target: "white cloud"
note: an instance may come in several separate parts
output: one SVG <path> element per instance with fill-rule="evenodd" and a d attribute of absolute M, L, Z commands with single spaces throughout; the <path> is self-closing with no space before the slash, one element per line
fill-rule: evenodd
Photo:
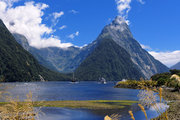
<path fill-rule="evenodd" d="M 10 7 L 16 2 L 21 1 L 19 0 L 0 0 L 1 1 L 6 3 L 8 7 Z"/>
<path fill-rule="evenodd" d="M 79 31 L 78 31 L 74 33 L 69 35 L 68 38 L 73 39 L 77 36 L 79 36 Z"/>
<path fill-rule="evenodd" d="M 69 12 L 74 14 L 78 14 L 79 12 L 75 10 L 70 10 Z"/>
<path fill-rule="evenodd" d="M 131 23 L 129 22 L 131 21 L 127 20 L 129 11 L 131 10 L 131 6 L 130 5 L 132 1 L 133 0 L 115 0 L 116 4 L 117 4 L 117 8 L 119 15 L 125 19 L 127 24 Z M 142 0 L 137 0 L 139 3 L 144 4 L 146 3 Z"/>
<path fill-rule="evenodd" d="M 175 50 L 177 51 L 167 52 L 160 52 L 150 51 L 148 52 L 158 60 L 160 61 L 169 67 L 170 67 L 175 64 L 179 62 L 180 62 L 180 50 Z"/>
<path fill-rule="evenodd" d="M 52 14 L 55 20 L 62 16 L 63 14 L 64 16 L 64 12 L 62 11 L 58 12 L 60 13 L 56 12 L 55 12 Z"/>
<path fill-rule="evenodd" d="M 58 29 L 62 30 L 68 27 L 65 25 L 62 26 Z"/>
<path fill-rule="evenodd" d="M 52 26 L 50 27 L 52 27 L 56 26 L 59 21 L 59 18 L 64 15 L 64 12 L 62 11 L 58 12 L 56 12 L 52 13 L 49 17 L 51 18 Z"/>
<path fill-rule="evenodd" d="M 131 0 L 115 0 L 116 2 L 118 11 L 121 16 L 126 17 L 128 16 L 128 13 L 131 9 L 131 5 L 130 7 Z"/>
<path fill-rule="evenodd" d="M 142 48 L 147 50 L 151 50 L 151 47 L 146 45 L 140 44 Z"/>
<path fill-rule="evenodd" d="M 142 0 L 136 0 L 142 4 L 144 4 L 146 3 Z"/>
<path fill-rule="evenodd" d="M 51 34 L 53 34 L 53 29 L 49 27 L 47 27 L 47 25 L 42 23 L 42 17 L 44 14 L 44 10 L 49 7 L 47 4 L 30 2 L 26 2 L 24 5 L 20 6 L 12 7 L 7 4 L 13 4 L 13 2 L 11 2 L 9 3 L 4 0 L 0 0 L 0 19 L 2 19 L 9 30 L 13 33 L 17 33 L 25 35 L 26 39 L 27 38 L 30 45 L 35 47 L 37 48 L 52 47 L 60 47 L 65 48 L 73 45 L 70 43 L 61 43 L 61 40 L 57 39 L 56 37 L 51 36 Z M 60 14 L 54 14 L 54 18 L 57 18 L 63 15 L 63 12 L 58 13 Z M 52 37 L 42 37 L 44 36 L 50 36 Z M 19 0 L 13 0 L 15 2 Z M 11 0 L 6 0 L 6 1 L 10 1 Z"/>
<path fill-rule="evenodd" d="M 77 36 L 79 36 L 79 31 L 78 31 L 74 34 Z"/>

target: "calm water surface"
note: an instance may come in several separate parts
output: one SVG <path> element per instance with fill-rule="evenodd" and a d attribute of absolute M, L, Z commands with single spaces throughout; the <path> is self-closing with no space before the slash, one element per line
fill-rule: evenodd
<path fill-rule="evenodd" d="M 110 82 L 107 84 L 99 84 L 98 82 L 94 82 L 90 81 L 92 82 L 81 82 L 77 84 L 73 84 L 69 82 L 41 82 L 19 83 L 4 83 L 5 86 L 8 86 L 8 92 L 9 92 L 14 96 L 18 96 L 22 100 L 26 98 L 26 95 L 30 90 L 33 94 L 33 100 L 37 101 L 44 100 L 50 101 L 59 100 L 138 100 L 137 96 L 139 91 L 140 90 L 128 89 L 114 88 L 112 87 L 116 84 L 114 82 Z M 43 108 L 42 111 L 46 115 L 40 115 L 40 120 L 103 120 L 104 116 L 98 112 L 93 112 L 89 110 L 80 109 L 58 108 Z M 135 115 L 138 120 L 144 120 L 144 118 L 143 114 L 139 111 L 138 110 L 135 114 Z M 148 110 L 148 115 L 152 117 L 156 116 L 156 113 L 153 113 L 153 110 Z M 122 119 L 126 120 L 130 119 L 128 115 L 127 117 Z M 127 116 L 127 110 L 125 112 Z"/>

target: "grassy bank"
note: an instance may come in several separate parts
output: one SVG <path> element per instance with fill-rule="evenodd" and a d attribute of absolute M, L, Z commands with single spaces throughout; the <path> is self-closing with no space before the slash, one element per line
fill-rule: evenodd
<path fill-rule="evenodd" d="M 133 104 L 138 102 L 136 101 L 120 100 L 93 100 L 91 101 L 43 101 L 43 102 L 41 101 L 37 101 L 33 103 L 34 107 L 57 107 L 72 108 L 76 108 L 93 109 L 103 109 L 101 110 L 108 109 L 121 109 L 127 106 L 131 106 Z M 8 103 L 2 102 L 0 104 L 1 105 L 7 104 Z M 22 103 L 24 102 L 20 103 L 20 104 L 24 104 Z"/>

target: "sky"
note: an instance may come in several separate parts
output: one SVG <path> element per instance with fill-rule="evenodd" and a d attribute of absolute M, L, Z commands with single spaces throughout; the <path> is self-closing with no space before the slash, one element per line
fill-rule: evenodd
<path fill-rule="evenodd" d="M 26 36 L 30 45 L 39 48 L 43 48 L 53 46 L 64 48 L 71 46 L 77 46 L 81 47 L 92 42 L 97 38 L 104 26 L 108 24 L 118 15 L 124 17 L 129 25 L 129 26 L 134 37 L 141 45 L 145 49 L 152 55 L 163 63 L 169 67 L 180 61 L 180 16 L 180 0 L 0 0 L 0 19 L 2 19 L 10 31 L 22 34 Z"/>

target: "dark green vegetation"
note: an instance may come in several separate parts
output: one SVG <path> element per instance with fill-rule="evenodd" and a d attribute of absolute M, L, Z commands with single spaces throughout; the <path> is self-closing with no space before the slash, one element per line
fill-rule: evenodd
<path fill-rule="evenodd" d="M 179 84 L 176 82 L 179 82 L 174 79 L 171 79 L 171 76 L 175 74 L 180 76 L 180 70 L 173 69 L 175 70 L 170 70 L 170 72 L 163 73 L 154 75 L 150 78 L 154 81 L 157 81 L 157 86 L 167 85 L 165 86 L 170 87 L 179 87 L 177 85 Z"/>
<path fill-rule="evenodd" d="M 103 77 L 108 80 L 113 80 L 132 79 L 138 79 L 143 76 L 139 71 L 139 70 L 131 60 L 130 56 L 126 50 L 125 50 L 116 44 L 113 40 L 109 39 L 105 39 L 102 41 L 100 41 L 99 45 L 95 48 L 93 52 L 85 59 L 75 72 L 76 76 L 78 79 L 79 80 L 98 80 L 99 77 Z"/>
<path fill-rule="evenodd" d="M 39 75 L 41 75 L 44 79 L 49 81 L 52 80 L 54 81 L 59 80 L 65 80 L 69 79 L 69 78 L 62 74 L 51 71 L 48 69 L 47 69 L 40 65 L 39 64 L 33 56 L 25 50 L 24 50 L 22 46 L 17 43 L 12 35 L 8 30 L 1 20 L 0 21 L 0 80 L 3 82 L 10 82 L 21 81 L 19 82 L 28 81 L 40 81 L 40 79 Z"/>
<path fill-rule="evenodd" d="M 101 110 L 108 109 L 121 109 L 125 107 L 126 106 L 131 106 L 133 104 L 138 102 L 139 101 L 135 101 L 121 100 L 93 100 L 89 101 L 47 101 L 39 102 L 37 101 L 33 103 L 35 107 L 58 107 L 73 108 L 77 108 L 94 109 L 103 109 Z M 6 104 L 8 103 L 2 102 L 0 104 Z M 23 105 L 23 102 L 22 103 Z"/>

